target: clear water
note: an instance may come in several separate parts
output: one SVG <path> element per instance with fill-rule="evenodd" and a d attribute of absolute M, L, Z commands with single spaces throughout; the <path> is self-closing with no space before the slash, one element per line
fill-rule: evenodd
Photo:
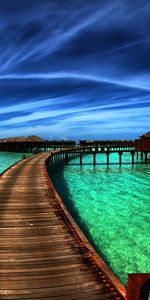
<path fill-rule="evenodd" d="M 0 152 L 0 173 L 2 173 L 4 171 L 10 166 L 22 159 L 25 154 L 26 158 L 27 156 L 31 156 L 33 154 L 29 153 L 21 153 L 5 152 Z"/>
<path fill-rule="evenodd" d="M 81 166 L 77 165 L 73 165 L 65 166 L 64 170 L 59 169 L 51 174 L 54 185 L 61 196 L 64 202 L 75 219 L 95 248 L 111 269 L 117 276 L 123 284 L 127 284 L 127 273 L 144 273 L 150 271 L 150 264 L 149 260 L 150 250 L 149 238 L 150 204 L 150 164 L 139 164 L 133 166 L 129 163 L 120 166 L 116 164 L 107 166 L 103 164 L 94 166 L 89 164 Z M 101 154 L 97 156 L 97 162 L 106 163 L 106 156 Z M 111 153 L 110 162 L 118 162 L 118 155 Z M 131 156 L 127 154 L 123 154 L 123 162 L 131 162 Z M 91 163 L 91 156 L 84 156 L 84 163 Z M 75 164 L 80 162 L 78 157 L 70 162 Z"/>

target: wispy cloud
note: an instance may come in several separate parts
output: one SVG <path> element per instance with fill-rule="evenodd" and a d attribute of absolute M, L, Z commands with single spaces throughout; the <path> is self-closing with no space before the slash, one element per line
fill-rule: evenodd
<path fill-rule="evenodd" d="M 71 2 L 58 0 L 53 1 L 27 0 L 22 5 L 17 1 L 5 0 L 0 6 L 0 32 L 1 36 L 0 47 L 1 54 L 0 61 L 1 66 L 0 73 L 0 136 L 23 134 L 40 134 L 47 138 L 51 135 L 74 136 L 78 138 L 82 136 L 109 137 L 114 136 L 124 137 L 135 136 L 149 129 L 150 105 L 150 57 L 149 14 L 150 4 L 145 0 L 140 3 L 135 1 L 102 1 L 86 1 L 86 5 L 80 0 Z"/>

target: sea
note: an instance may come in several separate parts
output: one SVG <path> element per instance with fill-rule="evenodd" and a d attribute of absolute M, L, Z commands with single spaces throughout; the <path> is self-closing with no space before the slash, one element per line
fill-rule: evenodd
<path fill-rule="evenodd" d="M 53 184 L 70 212 L 95 249 L 114 273 L 125 286 L 129 273 L 143 273 L 150 272 L 150 232 L 149 228 L 150 220 L 150 164 L 141 164 L 140 157 L 134 161 L 136 162 L 135 166 L 131 164 L 131 154 L 123 154 L 122 160 L 123 164 L 120 166 L 118 163 L 118 154 L 115 153 L 110 155 L 110 165 L 106 166 L 106 154 L 97 154 L 97 165 L 93 167 L 92 160 L 92 156 L 88 155 L 84 156 L 82 166 L 79 165 L 79 158 L 72 159 L 68 166 L 63 166 L 50 173 Z"/>
<path fill-rule="evenodd" d="M 21 160 L 22 158 L 23 160 L 23 156 L 27 156 L 26 157 L 33 155 L 30 153 L 31 154 L 27 153 L 22 153 L 6 152 L 0 152 L 0 174 L 4 171 L 9 167 L 15 163 Z"/>
<path fill-rule="evenodd" d="M 149 228 L 150 220 L 150 164 L 141 164 L 140 158 L 135 162 L 139 164 L 131 165 L 131 154 L 123 154 L 122 159 L 123 163 L 120 167 L 118 163 L 118 154 L 110 154 L 110 166 L 106 165 L 106 154 L 97 154 L 97 165 L 93 167 L 92 160 L 92 156 L 88 155 L 84 156 L 82 166 L 79 165 L 79 157 L 70 161 L 68 166 L 64 166 L 52 168 L 48 171 L 55 187 L 71 214 L 91 243 L 95 249 L 114 273 L 118 277 L 122 283 L 126 285 L 128 273 L 144 273 L 149 272 L 150 268 L 150 232 Z M 0 173 L 13 164 L 23 158 L 23 155 L 30 155 L 32 154 L 5 152 L 0 152 Z"/>

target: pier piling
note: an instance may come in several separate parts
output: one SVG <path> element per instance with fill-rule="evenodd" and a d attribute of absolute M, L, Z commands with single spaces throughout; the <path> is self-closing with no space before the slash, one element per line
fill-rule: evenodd
<path fill-rule="evenodd" d="M 109 156 L 110 154 L 108 150 L 106 153 L 107 161 L 107 165 L 109 165 Z"/>
<path fill-rule="evenodd" d="M 122 162 L 122 151 L 118 151 L 119 157 L 119 163 L 121 166 Z"/>

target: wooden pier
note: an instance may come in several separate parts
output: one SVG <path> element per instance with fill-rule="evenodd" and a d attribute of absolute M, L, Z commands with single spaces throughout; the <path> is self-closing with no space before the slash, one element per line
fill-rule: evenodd
<path fill-rule="evenodd" d="M 138 159 L 140 153 L 141 162 L 146 164 L 149 162 L 149 157 L 150 151 L 145 151 L 143 152 L 137 151 L 136 152 L 134 148 L 123 149 L 125 148 L 119 148 L 111 149 L 113 148 L 101 149 L 96 150 L 90 147 L 75 147 L 77 148 L 63 149 L 59 151 L 52 152 L 52 156 L 50 158 L 50 162 L 52 163 L 57 160 L 58 156 L 60 161 L 62 159 L 67 166 L 69 162 L 72 158 L 79 157 L 78 165 L 83 165 L 84 163 L 83 159 L 85 155 L 89 155 L 92 157 L 90 165 L 91 164 L 95 165 L 97 164 L 101 164 L 101 161 L 97 162 L 97 154 L 101 155 L 105 155 L 106 159 L 104 163 L 102 164 L 106 164 L 108 165 L 110 164 L 110 160 L 111 154 L 115 153 L 118 154 L 118 162 L 114 162 L 120 165 L 123 163 L 122 157 L 124 153 L 126 153 L 130 154 L 131 158 L 131 162 L 128 162 L 133 165 L 139 163 L 141 163 L 140 162 L 135 160 L 136 158 Z"/>
<path fill-rule="evenodd" d="M 30 300 L 34 299 L 69 300 L 73 299 L 108 300 L 112 299 L 117 300 L 125 299 L 125 289 L 107 267 L 94 250 L 69 214 L 53 187 L 47 175 L 45 163 L 50 154 L 48 153 L 42 153 L 37 155 L 23 160 L 3 173 L 0 179 L 0 299 L 11 299 Z"/>

